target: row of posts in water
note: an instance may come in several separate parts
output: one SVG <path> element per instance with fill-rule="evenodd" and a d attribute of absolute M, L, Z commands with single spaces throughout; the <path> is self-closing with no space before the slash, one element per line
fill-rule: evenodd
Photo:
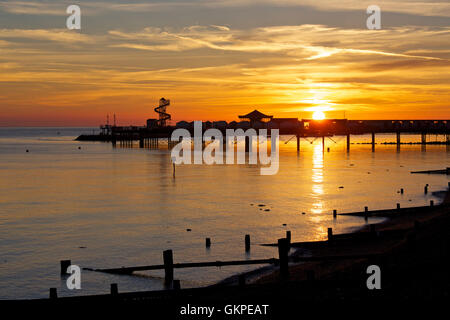
<path fill-rule="evenodd" d="M 291 244 L 291 231 L 287 230 L 286 233 L 286 237 L 278 240 L 278 247 L 280 271 L 280 276 L 285 279 L 289 274 L 288 261 L 288 255 Z M 166 250 L 163 252 L 163 256 L 165 275 L 165 285 L 175 290 L 181 289 L 180 280 L 174 279 L 173 256 L 173 250 Z M 61 275 L 65 275 L 67 269 L 71 264 L 71 260 L 61 260 L 60 263 L 61 271 Z M 251 246 L 250 234 L 246 234 L 244 238 L 244 244 L 245 252 L 250 252 Z M 110 285 L 110 295 L 118 295 L 118 286 L 116 282 Z M 57 299 L 57 288 L 50 288 L 50 299 Z M 333 239 L 333 228 L 328 228 L 327 233 L 329 243 L 332 243 Z M 205 238 L 205 247 L 208 249 L 213 245 L 210 237 Z M 241 274 L 238 278 L 238 282 L 240 286 L 245 285 L 245 276 Z M 366 220 L 369 212 L 368 206 L 364 206 L 364 211 L 368 214 L 365 216 Z M 333 209 L 333 218 L 337 219 L 337 210 Z M 370 225 L 370 230 L 373 234 L 375 230 L 375 225 Z M 424 193 L 427 194 L 429 185 L 427 184 L 424 188 Z M 434 201 L 430 199 L 430 207 L 434 207 Z M 400 203 L 397 203 L 396 209 L 399 210 L 401 209 Z M 314 275 L 309 274 L 307 278 L 314 278 Z M 401 194 L 405 193 L 403 188 L 399 190 Z M 448 184 L 450 190 L 450 181 Z"/>

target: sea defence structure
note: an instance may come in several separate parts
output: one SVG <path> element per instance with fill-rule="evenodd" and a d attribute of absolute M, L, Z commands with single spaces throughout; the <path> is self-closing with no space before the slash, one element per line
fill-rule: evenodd
<path fill-rule="evenodd" d="M 402 134 L 421 134 L 421 145 L 432 144 L 427 141 L 427 134 L 445 135 L 445 141 L 440 143 L 450 145 L 450 120 L 367 120 L 327 119 L 322 120 L 289 118 L 276 118 L 271 115 L 262 114 L 259 110 L 255 110 L 245 115 L 239 115 L 240 122 L 234 121 L 229 122 L 223 121 L 206 121 L 202 123 L 202 131 L 212 128 L 220 130 L 225 135 L 226 129 L 269 129 L 278 129 L 280 135 L 290 135 L 297 138 L 297 148 L 299 152 L 301 139 L 310 137 L 321 138 L 324 144 L 326 137 L 339 136 L 346 136 L 347 150 L 350 151 L 351 135 L 372 134 L 371 145 L 374 152 L 376 143 L 376 134 L 392 133 L 396 135 L 396 142 L 392 143 L 400 147 Z M 113 126 L 109 125 L 101 126 L 101 132 L 97 135 L 82 135 L 76 139 L 80 141 L 108 141 L 114 144 L 118 142 L 128 144 L 138 140 L 141 148 L 158 144 L 160 139 L 168 140 L 169 148 L 175 144 L 170 139 L 172 133 L 175 129 L 182 128 L 188 130 L 193 134 L 194 122 L 178 121 L 175 126 L 167 125 L 167 121 L 172 117 L 166 111 L 166 107 L 171 103 L 162 97 L 159 107 L 154 109 L 159 115 L 159 119 L 147 119 L 147 126 Z"/>

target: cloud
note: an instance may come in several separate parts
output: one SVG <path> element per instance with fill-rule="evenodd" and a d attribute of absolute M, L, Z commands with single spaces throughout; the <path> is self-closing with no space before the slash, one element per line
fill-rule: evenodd
<path fill-rule="evenodd" d="M 76 32 L 71 30 L 63 29 L 0 29 L 0 39 L 4 38 L 8 38 L 13 39 L 20 38 L 32 40 L 39 40 L 59 42 L 70 43 L 91 43 L 95 40 L 90 36 Z"/>
<path fill-rule="evenodd" d="M 116 40 L 126 40 L 126 43 L 112 44 L 113 47 L 127 48 L 152 51 L 183 51 L 203 48 L 224 51 L 267 53 L 279 52 L 309 60 L 313 60 L 325 58 L 339 54 L 366 55 L 374 55 L 431 60 L 441 60 L 441 58 L 430 55 L 418 55 L 406 53 L 407 49 L 412 49 L 418 41 L 432 42 L 435 47 L 438 39 L 445 41 L 450 41 L 450 28 L 429 28 L 407 27 L 395 28 L 378 31 L 334 28 L 318 25 L 302 25 L 300 26 L 282 26 L 258 28 L 249 30 L 234 30 L 227 27 L 215 26 L 195 26 L 184 28 L 180 30 L 155 28 L 147 28 L 139 32 L 130 33 L 114 30 L 108 33 Z M 327 43 L 317 43 L 317 39 L 332 37 L 337 40 Z M 390 49 L 386 51 L 386 44 L 395 43 Z"/>
<path fill-rule="evenodd" d="M 375 4 L 372 0 L 260 0 L 256 1 L 252 0 L 197 0 L 177 1 L 156 0 L 152 1 L 133 2 L 121 1 L 112 2 L 100 1 L 77 1 L 84 13 L 89 15 L 103 13 L 110 11 L 135 13 L 150 12 L 157 12 L 177 10 L 181 11 L 185 8 L 218 8 L 234 8 L 238 9 L 244 7 L 310 7 L 322 11 L 360 11 L 365 12 L 368 6 Z M 450 3 L 442 0 L 377 0 L 376 5 L 380 6 L 383 12 L 390 12 L 410 14 L 421 16 L 433 16 L 450 17 Z M 13 14 L 42 15 L 65 15 L 65 9 L 68 5 L 73 4 L 72 1 L 67 0 L 65 1 L 1 1 L 0 8 L 4 11 Z"/>

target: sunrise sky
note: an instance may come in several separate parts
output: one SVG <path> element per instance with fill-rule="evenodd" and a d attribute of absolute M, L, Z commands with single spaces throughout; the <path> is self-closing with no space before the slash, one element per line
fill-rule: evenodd
<path fill-rule="evenodd" d="M 450 119 L 450 2 L 443 0 L 157 0 L 83 1 L 0 1 L 0 126 L 96 126 L 105 121 L 107 113 L 117 115 L 119 124 L 143 125 L 146 119 L 155 117 L 153 110 L 161 97 L 172 100 L 169 109 L 174 121 L 185 120 L 237 120 L 237 116 L 256 109 L 280 117 L 310 118 L 312 110 L 325 110 L 327 117 L 359 119 Z M 82 12 L 81 31 L 66 30 L 66 7 L 72 4 L 80 5 Z M 382 30 L 367 30 L 366 25 L 366 7 L 374 4 L 382 8 Z"/>

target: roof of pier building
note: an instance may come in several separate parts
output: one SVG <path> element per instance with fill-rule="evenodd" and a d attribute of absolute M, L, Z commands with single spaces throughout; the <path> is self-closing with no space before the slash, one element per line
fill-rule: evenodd
<path fill-rule="evenodd" d="M 245 115 L 241 115 L 237 116 L 241 119 L 245 119 L 248 120 L 252 123 L 258 121 L 262 122 L 266 122 L 270 121 L 273 117 L 272 115 L 266 115 L 262 113 L 255 109 L 255 110 Z"/>

